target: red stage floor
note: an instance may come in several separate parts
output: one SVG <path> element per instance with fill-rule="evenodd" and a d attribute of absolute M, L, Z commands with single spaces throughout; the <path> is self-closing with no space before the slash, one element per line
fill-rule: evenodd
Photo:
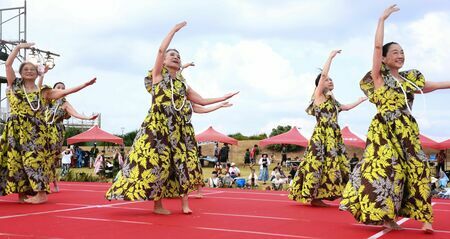
<path fill-rule="evenodd" d="M 195 212 L 191 215 L 182 215 L 180 208 L 181 200 L 165 200 L 165 206 L 174 213 L 168 216 L 156 215 L 151 212 L 153 202 L 106 201 L 103 196 L 109 184 L 93 183 L 72 183 L 60 182 L 61 193 L 50 194 L 48 203 L 41 205 L 24 205 L 15 203 L 16 195 L 0 197 L 0 238 L 181 238 L 185 239 L 222 238 L 226 239 L 235 238 L 393 238 L 401 239 L 412 238 L 450 238 L 450 200 L 434 200 L 435 226 L 436 233 L 428 236 L 420 231 L 421 224 L 415 221 L 406 219 L 400 220 L 405 231 L 389 231 L 379 227 L 357 224 L 348 212 L 339 212 L 336 201 L 331 208 L 313 208 L 288 200 L 286 192 L 258 191 L 231 189 L 205 189 L 205 199 L 190 199 L 190 207 Z"/>

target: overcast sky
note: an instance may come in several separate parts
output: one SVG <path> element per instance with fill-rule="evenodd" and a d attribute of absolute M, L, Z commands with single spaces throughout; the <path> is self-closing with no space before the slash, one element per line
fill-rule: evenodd
<path fill-rule="evenodd" d="M 399 42 L 405 50 L 406 58 L 404 69 L 417 68 L 431 81 L 450 80 L 448 72 L 450 61 L 450 3 L 446 0 L 402 0 L 396 1 L 318 0 L 256 0 L 252 1 L 238 0 L 158 0 L 27 0 L 28 42 L 35 42 L 37 47 L 62 54 L 55 61 L 56 67 L 46 75 L 46 83 L 51 85 L 61 80 L 68 86 L 77 85 L 96 76 L 99 81 L 93 86 L 67 98 L 77 110 L 86 114 L 99 111 L 102 115 L 102 128 L 120 135 L 122 126 L 125 132 L 138 129 L 151 105 L 151 97 L 144 88 L 143 79 L 153 65 L 157 50 L 162 40 L 173 26 L 180 21 L 187 21 L 188 25 L 176 34 L 170 47 L 179 49 L 183 62 L 195 62 L 196 66 L 185 70 L 184 74 L 190 86 L 205 97 L 220 96 L 228 92 L 240 91 L 239 95 L 231 100 L 234 106 L 208 114 L 195 115 L 192 120 L 198 134 L 210 125 L 227 134 L 240 132 L 246 135 L 268 133 L 278 125 L 296 125 L 307 138 L 311 135 L 316 120 L 304 112 L 313 90 L 315 78 L 332 49 L 342 49 L 342 54 L 335 58 L 330 72 L 335 84 L 334 94 L 341 103 L 349 103 L 364 95 L 359 88 L 359 81 L 371 67 L 374 34 L 378 17 L 387 6 L 396 2 L 401 10 L 390 17 L 386 23 L 385 42 L 394 41 Z M 450 138 L 450 89 L 416 97 L 413 113 L 417 118 L 422 133 L 438 140 Z M 365 135 L 376 109 L 373 104 L 366 102 L 353 110 L 339 114 L 340 127 L 347 125 L 359 135 Z M 4 39 L 15 40 L 17 26 L 13 23 L 4 25 Z M 23 6 L 23 0 L 1 0 L 0 8 Z M 3 66 L 0 73 L 4 75 Z"/>

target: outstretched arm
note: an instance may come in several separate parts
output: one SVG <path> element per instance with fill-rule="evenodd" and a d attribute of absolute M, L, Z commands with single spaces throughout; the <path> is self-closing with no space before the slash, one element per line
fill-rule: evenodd
<path fill-rule="evenodd" d="M 355 102 L 350 104 L 342 105 L 341 105 L 340 109 L 343 111 L 347 111 L 352 109 L 354 108 L 366 100 L 367 100 L 367 97 L 361 97 Z"/>
<path fill-rule="evenodd" d="M 446 89 L 450 89 L 450 81 L 441 82 L 425 81 L 425 85 L 423 89 L 424 94 L 425 93 L 428 93 L 437 90 Z"/>
<path fill-rule="evenodd" d="M 181 66 L 180 72 L 181 72 L 185 69 L 191 66 L 195 66 L 194 62 L 190 62 L 190 63 L 185 64 Z"/>
<path fill-rule="evenodd" d="M 189 100 L 195 104 L 201 105 L 203 106 L 212 104 L 228 100 L 230 98 L 239 93 L 240 92 L 229 93 L 221 97 L 215 98 L 204 98 L 200 95 L 191 87 L 189 87 L 187 96 Z"/>
<path fill-rule="evenodd" d="M 375 41 L 373 57 L 372 73 L 372 77 L 374 84 L 375 89 L 377 89 L 382 86 L 384 82 L 381 76 L 382 54 L 383 43 L 384 35 L 384 23 L 387 18 L 394 12 L 399 11 L 399 8 L 395 5 L 393 5 L 386 9 L 385 9 L 383 13 L 378 22 L 377 28 L 375 36 Z"/>
<path fill-rule="evenodd" d="M 98 114 L 95 114 L 91 116 L 86 116 L 81 114 L 77 112 L 69 102 L 65 102 L 63 106 L 66 111 L 70 116 L 83 120 L 93 120 L 97 118 L 98 116 Z"/>
<path fill-rule="evenodd" d="M 329 72 L 333 58 L 339 53 L 341 53 L 341 50 L 333 50 L 330 54 L 327 60 L 324 65 L 319 82 L 314 93 L 316 99 L 317 98 L 318 98 L 320 94 L 324 91 L 324 87 L 323 82 L 328 78 Z"/>
<path fill-rule="evenodd" d="M 84 88 L 93 84 L 96 82 L 96 78 L 93 78 L 93 79 L 78 86 L 71 88 L 70 88 L 63 90 L 54 89 L 50 89 L 43 91 L 43 97 L 47 99 L 58 99 L 64 97 L 68 95 L 79 91 Z"/>
<path fill-rule="evenodd" d="M 162 79 L 161 71 L 163 67 L 164 57 L 166 51 L 168 47 L 176 32 L 177 32 L 187 24 L 185 21 L 180 23 L 179 23 L 173 27 L 173 28 L 164 39 L 161 44 L 159 49 L 157 55 L 153 69 L 152 74 L 152 83 L 155 84 L 159 83 Z"/>
<path fill-rule="evenodd" d="M 197 104 L 193 104 L 193 111 L 196 113 L 208 113 L 224 107 L 229 107 L 233 105 L 228 102 L 222 102 L 218 104 L 210 107 L 204 107 Z"/>
<path fill-rule="evenodd" d="M 20 50 L 25 48 L 29 48 L 35 44 L 33 43 L 20 43 L 14 48 L 7 59 L 5 63 L 6 76 L 7 80 L 7 85 L 8 87 L 12 86 L 13 83 L 16 77 L 13 67 L 12 68 L 15 59 L 17 56 Z"/>

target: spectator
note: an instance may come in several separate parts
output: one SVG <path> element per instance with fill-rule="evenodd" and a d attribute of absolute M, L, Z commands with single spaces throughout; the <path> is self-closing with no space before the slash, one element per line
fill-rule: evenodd
<path fill-rule="evenodd" d="M 251 172 L 249 176 L 248 175 L 248 180 L 247 184 L 248 188 L 256 188 L 258 187 L 257 176 L 254 168 L 252 167 L 250 168 Z"/>
<path fill-rule="evenodd" d="M 197 154 L 199 155 L 197 155 L 200 162 L 200 164 L 203 168 L 204 166 L 204 158 L 202 154 L 202 148 L 199 144 L 197 148 Z"/>
<path fill-rule="evenodd" d="M 225 143 L 223 147 L 220 150 L 219 154 L 220 162 L 225 163 L 229 162 L 228 161 L 229 147 L 227 143 Z"/>
<path fill-rule="evenodd" d="M 71 159 L 73 154 L 71 150 L 70 149 L 66 149 L 63 153 L 62 151 L 62 158 L 61 163 L 62 167 L 61 172 L 61 177 L 64 177 L 69 171 L 69 170 L 71 163 Z"/>
<path fill-rule="evenodd" d="M 289 173 L 289 175 L 292 179 L 294 178 L 296 173 L 298 169 L 298 166 L 296 165 L 292 165 L 291 169 Z"/>
<path fill-rule="evenodd" d="M 244 166 L 252 164 L 251 163 L 250 156 L 250 152 L 248 148 L 247 147 L 244 157 Z"/>
<path fill-rule="evenodd" d="M 228 170 L 228 172 L 231 178 L 233 178 L 233 179 L 240 176 L 240 171 L 238 167 L 235 166 L 237 165 L 233 162 L 232 164 L 231 162 L 231 166 Z"/>
<path fill-rule="evenodd" d="M 263 181 L 263 184 L 267 183 L 266 182 L 269 178 L 268 172 L 268 168 L 270 164 L 270 159 L 269 159 L 267 154 L 262 154 L 262 158 L 259 160 L 260 170 L 259 181 Z"/>
<path fill-rule="evenodd" d="M 90 150 L 89 164 L 89 168 L 92 168 L 94 163 L 94 159 L 96 159 L 99 152 L 98 148 L 96 147 L 97 145 L 95 142 L 94 145 Z"/>
<path fill-rule="evenodd" d="M 219 179 L 217 171 L 213 171 L 210 178 L 208 179 L 208 183 L 209 187 L 213 188 L 217 188 L 222 187 L 222 183 L 220 177 Z"/>
<path fill-rule="evenodd" d="M 282 145 L 281 152 L 282 157 L 281 164 L 282 165 L 286 165 L 287 157 L 287 147 L 286 145 Z"/>
<path fill-rule="evenodd" d="M 436 171 L 436 175 L 438 176 L 441 169 L 444 173 L 445 171 L 445 167 L 446 155 L 444 150 L 440 150 L 436 157 L 437 162 Z"/>
<path fill-rule="evenodd" d="M 219 155 L 220 151 L 218 142 L 216 142 L 214 148 L 214 157 L 216 157 L 219 161 Z"/>
<path fill-rule="evenodd" d="M 215 171 L 219 174 L 217 175 L 221 175 L 222 174 L 222 170 L 223 168 L 220 162 L 218 161 L 217 161 L 214 167 L 214 171 Z"/>
<path fill-rule="evenodd" d="M 115 175 L 122 169 L 123 165 L 123 156 L 122 154 L 118 148 L 116 148 L 114 153 L 113 160 L 113 170 L 112 168 L 113 175 Z"/>
<path fill-rule="evenodd" d="M 359 161 L 359 159 L 356 154 L 355 152 L 353 155 L 353 158 L 351 158 L 349 163 L 350 163 L 351 170 L 349 171 L 352 172 L 353 172 L 353 170 L 356 165 Z"/>
<path fill-rule="evenodd" d="M 272 186 L 273 190 L 281 190 L 283 189 L 283 185 L 285 182 L 285 180 L 281 178 L 281 176 L 278 172 L 275 176 L 275 178 L 270 182 L 272 182 Z"/>
<path fill-rule="evenodd" d="M 84 154 L 83 150 L 79 147 L 77 145 L 75 153 L 76 154 L 77 162 L 77 168 L 81 168 L 83 165 L 83 158 Z"/>
<path fill-rule="evenodd" d="M 251 151 L 250 150 L 250 155 L 251 163 L 254 164 L 256 163 L 256 159 L 259 154 L 259 150 L 258 145 L 255 144 Z"/>
<path fill-rule="evenodd" d="M 103 171 L 106 167 L 106 162 L 104 156 L 105 152 L 103 149 L 100 154 L 98 154 L 95 160 L 94 165 L 94 173 L 97 174 L 103 169 Z"/>

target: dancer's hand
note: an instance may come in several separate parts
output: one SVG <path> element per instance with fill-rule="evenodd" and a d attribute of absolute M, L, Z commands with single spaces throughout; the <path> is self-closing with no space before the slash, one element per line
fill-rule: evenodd
<path fill-rule="evenodd" d="M 88 120 L 94 120 L 99 116 L 98 112 L 97 114 L 95 114 L 89 117 Z"/>
<path fill-rule="evenodd" d="M 195 66 L 194 62 L 189 62 L 191 63 L 187 63 L 183 65 L 182 66 L 183 70 L 184 69 L 190 66 Z"/>
<path fill-rule="evenodd" d="M 175 31 L 173 32 L 178 32 L 179 30 L 187 25 L 187 23 L 188 22 L 184 21 L 183 22 L 176 24 L 173 29 Z"/>
<path fill-rule="evenodd" d="M 397 6 L 396 4 L 393 5 L 384 10 L 383 14 L 382 14 L 381 18 L 383 21 L 387 19 L 391 14 L 400 10 Z"/>
<path fill-rule="evenodd" d="M 223 96 L 224 100 L 226 100 L 230 98 L 239 93 L 239 91 L 234 93 L 229 93 Z"/>
<path fill-rule="evenodd" d="M 221 102 L 220 105 L 221 108 L 230 107 L 234 105 L 228 102 Z"/>
<path fill-rule="evenodd" d="M 342 50 L 334 50 L 330 53 L 330 57 L 333 58 L 338 54 L 340 54 Z"/>
<path fill-rule="evenodd" d="M 20 49 L 25 49 L 30 48 L 34 45 L 36 44 L 34 43 L 21 43 L 16 46 L 16 47 Z"/>
<path fill-rule="evenodd" d="M 85 83 L 86 86 L 94 85 L 92 84 L 96 83 L 96 79 L 97 81 L 96 77 Z"/>

